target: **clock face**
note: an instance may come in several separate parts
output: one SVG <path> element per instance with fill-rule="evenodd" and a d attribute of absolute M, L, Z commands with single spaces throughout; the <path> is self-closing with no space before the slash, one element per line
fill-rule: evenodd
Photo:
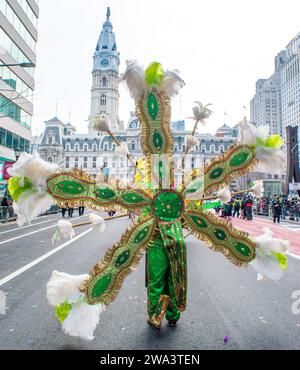
<path fill-rule="evenodd" d="M 109 60 L 107 59 L 102 59 L 100 63 L 101 63 L 102 67 L 103 65 L 104 67 L 109 65 Z"/>

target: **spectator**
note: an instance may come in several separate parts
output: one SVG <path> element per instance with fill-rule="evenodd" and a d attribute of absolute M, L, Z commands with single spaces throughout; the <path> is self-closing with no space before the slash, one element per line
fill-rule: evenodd
<path fill-rule="evenodd" d="M 247 220 L 252 220 L 253 218 L 252 207 L 253 209 L 253 200 L 249 194 L 245 200 L 245 213 Z"/>
<path fill-rule="evenodd" d="M 278 223 L 280 223 L 280 219 L 282 207 L 282 203 L 280 201 L 279 196 L 278 198 L 275 194 L 272 204 L 273 214 L 273 222 L 276 223 L 276 219 Z"/>
<path fill-rule="evenodd" d="M 85 207 L 82 206 L 78 208 L 79 214 L 79 216 L 83 216 L 84 215 Z"/>
<path fill-rule="evenodd" d="M 74 208 L 71 206 L 69 206 L 68 210 L 68 214 L 69 218 L 72 218 L 73 216 Z"/>
<path fill-rule="evenodd" d="M 62 208 L 62 217 L 65 218 L 65 213 L 66 215 L 67 208 Z"/>
<path fill-rule="evenodd" d="M 7 198 L 5 196 L 1 202 L 2 211 L 3 219 L 7 220 L 5 219 L 7 219 L 7 214 L 9 207 L 9 203 Z"/>
<path fill-rule="evenodd" d="M 234 218 L 236 214 L 238 219 L 240 216 L 241 201 L 239 199 L 235 199 L 233 205 L 233 216 Z"/>

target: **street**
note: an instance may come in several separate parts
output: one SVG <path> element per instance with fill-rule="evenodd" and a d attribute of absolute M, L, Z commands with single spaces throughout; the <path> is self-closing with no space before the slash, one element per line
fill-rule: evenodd
<path fill-rule="evenodd" d="M 111 247 L 130 223 L 128 219 L 108 221 L 106 231 L 101 234 L 88 226 L 76 230 L 76 237 L 71 241 L 61 240 L 58 245 L 52 246 L 51 238 L 55 230 L 55 225 L 62 215 L 50 215 L 35 220 L 32 225 L 20 229 L 14 224 L 0 226 L 0 289 L 6 293 L 7 307 L 6 315 L 0 315 L 0 349 L 40 349 L 54 350 L 76 349 L 119 350 L 139 349 L 152 350 L 253 349 L 300 349 L 300 314 L 292 314 L 292 292 L 300 290 L 300 260 L 296 257 L 300 250 L 293 243 L 300 233 L 285 226 L 273 226 L 269 220 L 255 220 L 250 223 L 240 220 L 236 221 L 241 229 L 251 228 L 259 234 L 263 233 L 263 227 L 270 225 L 290 239 L 293 255 L 288 256 L 289 261 L 288 270 L 283 279 L 276 283 L 272 281 L 257 281 L 255 270 L 234 267 L 223 255 L 211 251 L 204 244 L 193 237 L 187 237 L 188 265 L 188 306 L 176 328 L 170 328 L 164 323 L 160 333 L 155 333 L 147 324 L 144 258 L 135 272 L 127 277 L 117 298 L 101 316 L 99 325 L 95 332 L 95 341 L 88 342 L 65 335 L 46 298 L 46 285 L 53 270 L 74 274 L 86 273 L 102 256 L 107 248 Z M 76 223 L 87 220 L 88 213 L 77 221 L 75 216 L 72 222 Z M 224 344 L 224 336 L 230 337 L 228 343 Z"/>

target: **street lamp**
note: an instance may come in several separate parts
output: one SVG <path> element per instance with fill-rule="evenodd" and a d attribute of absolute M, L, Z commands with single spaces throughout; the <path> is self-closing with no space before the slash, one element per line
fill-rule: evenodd
<path fill-rule="evenodd" d="M 34 63 L 30 62 L 25 62 L 21 63 L 17 63 L 5 64 L 0 64 L 0 67 L 6 67 L 17 66 L 29 68 L 34 68 L 37 66 Z"/>
<path fill-rule="evenodd" d="M 15 154 L 16 160 L 17 162 L 21 154 L 21 150 L 18 146 L 15 150 Z"/>

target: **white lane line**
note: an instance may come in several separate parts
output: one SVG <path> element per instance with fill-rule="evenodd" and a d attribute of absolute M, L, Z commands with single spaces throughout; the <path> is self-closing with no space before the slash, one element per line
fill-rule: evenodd
<path fill-rule="evenodd" d="M 288 251 L 287 250 L 286 254 L 299 260 L 300 260 L 300 256 L 295 254 Z"/>
<path fill-rule="evenodd" d="M 12 232 L 20 230 L 31 227 L 35 227 L 34 226 L 43 224 L 55 221 L 56 218 L 59 218 L 57 217 L 53 217 L 52 219 L 48 219 L 47 221 L 38 222 L 36 223 L 32 223 L 32 224 L 17 228 L 11 229 L 6 231 L 0 232 L 0 235 L 6 234 Z"/>
<path fill-rule="evenodd" d="M 84 236 L 93 230 L 93 228 L 90 228 L 67 242 L 56 248 L 52 250 L 46 254 L 38 258 L 26 265 L 0 280 L 0 287 L 28 270 L 46 259 L 52 255 L 63 249 L 71 244 Z"/>
<path fill-rule="evenodd" d="M 38 233 L 42 231 L 49 230 L 47 229 L 53 228 L 57 226 L 56 224 L 43 228 L 39 229 L 26 234 L 23 234 L 19 236 L 0 242 L 0 245 L 11 242 L 12 241 L 28 236 Z M 73 218 L 69 220 L 76 220 L 86 216 L 80 216 L 82 217 Z"/>

